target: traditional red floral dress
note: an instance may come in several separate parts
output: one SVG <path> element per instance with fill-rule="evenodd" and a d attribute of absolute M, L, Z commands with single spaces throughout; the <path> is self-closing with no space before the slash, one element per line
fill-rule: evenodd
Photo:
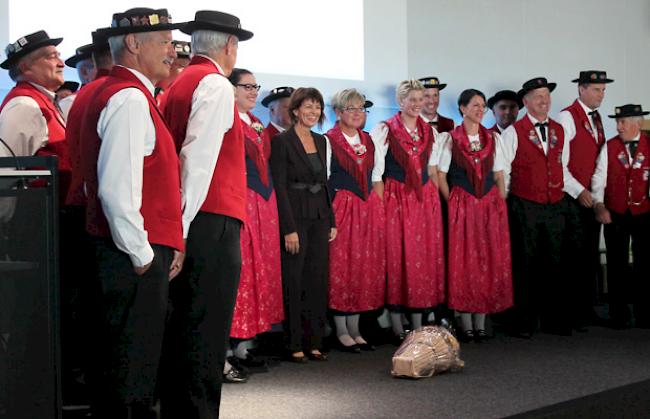
<path fill-rule="evenodd" d="M 494 179 L 494 171 L 502 170 L 499 162 L 495 165 L 496 151 L 495 135 L 489 130 L 480 125 L 478 140 L 471 141 L 465 131 L 465 127 L 461 124 L 440 140 L 444 143 L 439 170 L 446 172 L 450 190 L 448 205 L 448 306 L 458 311 L 478 313 L 492 313 L 502 311 L 513 305 L 513 296 L 510 241 L 506 203 L 500 194 Z"/>
<path fill-rule="evenodd" d="M 329 308 L 344 313 L 355 313 L 372 310 L 382 307 L 385 303 L 386 276 L 385 221 L 383 202 L 372 189 L 371 174 L 374 164 L 374 148 L 370 135 L 358 129 L 359 144 L 353 144 L 347 140 L 338 124 L 326 133 L 332 152 L 330 165 L 329 188 L 334 193 L 333 206 L 338 234 L 336 239 L 330 243 L 329 276 Z"/>
<path fill-rule="evenodd" d="M 445 300 L 445 278 L 443 236 L 440 199 L 437 187 L 429 180 L 427 168 L 434 141 L 432 130 L 424 120 L 418 118 L 416 131 L 411 133 L 405 128 L 398 113 L 384 123 L 388 128 L 388 134 L 386 138 L 388 149 L 385 159 L 385 178 L 384 203 L 386 214 L 387 282 L 387 303 L 392 309 L 399 308 L 423 309 L 433 307 Z"/>
<path fill-rule="evenodd" d="M 247 221 L 242 228 L 240 241 L 242 262 L 240 280 L 230 336 L 234 338 L 248 339 L 271 329 L 272 324 L 281 322 L 284 318 L 280 258 L 280 247 L 279 225 L 276 199 L 268 164 L 271 149 L 270 140 L 264 131 L 261 123 L 253 114 L 247 113 L 253 123 L 243 125 L 245 140 L 247 175 Z"/>

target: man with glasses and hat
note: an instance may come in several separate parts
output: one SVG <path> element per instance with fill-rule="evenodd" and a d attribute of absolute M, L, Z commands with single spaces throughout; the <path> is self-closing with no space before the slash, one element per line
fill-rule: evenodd
<path fill-rule="evenodd" d="M 502 90 L 497 92 L 494 96 L 490 97 L 487 102 L 487 107 L 492 110 L 495 120 L 495 125 L 489 129 L 496 133 L 501 134 L 511 125 L 516 122 L 520 109 L 523 108 L 523 104 L 517 94 L 517 93 L 511 90 Z"/>
<path fill-rule="evenodd" d="M 99 34 L 108 40 L 115 65 L 89 100 L 80 131 L 80 153 L 84 187 L 86 194 L 86 230 L 93 236 L 102 290 L 99 305 L 103 311 L 95 331 L 95 365 L 98 370 L 92 381 L 94 399 L 92 405 L 93 417 L 114 418 L 150 417 L 153 402 L 168 304 L 168 284 L 182 269 L 184 243 L 182 233 L 179 164 L 172 137 L 157 107 L 153 96 L 155 84 L 168 76 L 175 53 L 173 48 L 171 30 L 176 28 L 166 9 L 135 8 L 113 15 L 112 27 L 98 30 Z"/>
<path fill-rule="evenodd" d="M 570 270 L 572 310 L 570 320 L 574 329 L 578 331 L 586 331 L 585 327 L 593 323 L 600 324 L 599 319 L 593 308 L 596 298 L 598 270 L 600 263 L 599 246 L 601 225 L 595 220 L 593 213 L 593 199 L 590 185 L 596 166 L 596 160 L 606 140 L 600 115 L 597 110 L 601 105 L 605 95 L 606 84 L 612 83 L 605 71 L 588 70 L 579 72 L 579 77 L 571 81 L 578 84 L 578 98 L 558 115 L 558 122 L 563 126 L 565 133 L 565 141 L 570 144 L 570 159 L 564 181 L 564 190 L 567 196 L 567 238 L 573 246 L 571 259 L 573 263 L 567 266 Z"/>
<path fill-rule="evenodd" d="M 249 40 L 254 33 L 242 29 L 238 17 L 221 12 L 204 10 L 196 12 L 194 20 L 184 25 L 182 31 L 192 36 L 193 59 L 168 90 L 160 104 L 175 141 L 181 163 L 181 184 L 183 208 L 183 233 L 187 246 L 186 267 L 179 281 L 172 282 L 170 288 L 171 314 L 169 319 L 162 366 L 161 411 L 163 417 L 218 418 L 225 353 L 229 339 L 241 268 L 240 230 L 246 217 L 246 199 L 247 191 L 243 126 L 236 108 L 233 87 L 227 78 L 235 67 L 239 41 Z"/>
<path fill-rule="evenodd" d="M 263 106 L 269 109 L 269 115 L 270 121 L 266 128 L 269 138 L 272 138 L 276 135 L 288 129 L 292 125 L 291 118 L 288 111 L 289 103 L 289 99 L 295 88 L 283 86 L 272 89 L 266 97 L 261 102 Z"/>
<path fill-rule="evenodd" d="M 610 319 L 614 328 L 622 329 L 631 327 L 631 315 L 628 304 L 633 303 L 635 327 L 650 328 L 650 307 L 648 303 L 650 292 L 650 201 L 649 197 L 650 155 L 650 139 L 641 130 L 644 117 L 650 113 L 643 110 L 641 105 L 633 104 L 615 107 L 615 114 L 608 117 L 615 118 L 618 135 L 608 140 L 598 155 L 597 164 L 591 183 L 593 193 L 594 209 L 597 220 L 604 225 L 604 232 L 607 251 L 607 278 Z M 629 260 L 630 238 L 632 242 L 633 265 L 630 272 Z"/>
<path fill-rule="evenodd" d="M 538 318 L 543 332 L 562 335 L 571 335 L 571 325 L 566 325 L 563 318 L 567 307 L 567 291 L 563 282 L 562 256 L 566 206 L 563 189 L 565 172 L 569 159 L 569 145 L 564 140 L 564 131 L 561 125 L 548 117 L 551 104 L 551 94 L 557 83 L 549 83 L 546 78 L 538 77 L 524 83 L 518 94 L 527 109 L 527 114 L 504 131 L 501 137 L 504 156 L 504 171 L 506 175 L 506 188 L 509 192 L 508 200 L 513 268 L 514 306 L 511 312 L 512 317 L 511 334 L 528 339 L 537 329 Z"/>
<path fill-rule="evenodd" d="M 448 85 L 444 83 L 440 83 L 438 77 L 432 76 L 418 79 L 424 85 L 424 100 L 421 113 L 422 118 L 430 125 L 433 126 L 437 133 L 448 132 L 454 129 L 455 125 L 454 121 L 439 114 L 438 109 L 440 101 L 440 92 Z"/>

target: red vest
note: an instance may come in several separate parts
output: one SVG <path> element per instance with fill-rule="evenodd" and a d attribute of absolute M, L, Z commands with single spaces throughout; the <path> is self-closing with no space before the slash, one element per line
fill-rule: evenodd
<path fill-rule="evenodd" d="M 445 132 L 449 132 L 454 129 L 454 122 L 452 119 L 441 116 L 443 115 L 438 114 L 438 123 L 436 127 L 435 127 L 438 132 L 441 133 Z"/>
<path fill-rule="evenodd" d="M 541 141 L 538 137 L 535 129 L 527 115 L 514 124 L 518 139 L 518 145 L 516 155 L 512 163 L 510 192 L 514 195 L 524 199 L 542 204 L 558 203 L 563 197 L 563 178 L 562 155 L 564 140 L 564 131 L 560 124 L 550 119 L 547 129 L 548 155 L 544 154 Z"/>
<path fill-rule="evenodd" d="M 648 198 L 650 166 L 650 139 L 642 133 L 640 139 L 632 165 L 629 164 L 629 155 L 623 141 L 617 136 L 607 141 L 608 163 L 607 181 L 604 198 L 606 207 L 615 213 L 624 214 L 628 209 L 634 215 L 642 214 L 650 211 L 650 202 Z"/>
<path fill-rule="evenodd" d="M 148 234 L 148 241 L 153 244 L 165 245 L 180 250 L 184 249 L 182 233 L 179 163 L 172 137 L 156 105 L 155 100 L 148 89 L 142 84 L 136 76 L 124 67 L 117 66 L 112 69 L 110 74 L 96 89 L 96 93 L 88 103 L 87 108 L 80 132 L 83 140 L 80 144 L 81 167 L 87 194 L 86 219 L 86 229 L 92 235 L 108 237 L 110 233 L 109 226 L 103 212 L 98 193 L 97 164 L 101 142 L 96 130 L 100 114 L 111 97 L 121 90 L 128 88 L 138 88 L 147 98 L 156 133 L 156 142 L 152 154 L 144 158 L 141 213 L 144 219 L 144 228 Z"/>
<path fill-rule="evenodd" d="M 584 110 L 577 100 L 573 104 L 563 110 L 570 112 L 574 121 L 576 134 L 574 138 L 570 141 L 570 159 L 568 167 L 571 173 L 578 182 L 586 189 L 590 190 L 591 179 L 595 171 L 597 158 L 602 146 L 605 144 L 605 138 L 602 123 L 599 118 L 594 121 L 597 127 L 597 133 L 595 137 L 588 117 Z"/>
<path fill-rule="evenodd" d="M 268 136 L 268 138 L 273 139 L 274 136 L 280 133 L 280 132 L 274 125 L 269 122 L 269 123 L 265 129 Z"/>
<path fill-rule="evenodd" d="M 66 130 L 65 123 L 61 115 L 50 98 L 44 93 L 28 82 L 18 82 L 14 88 L 8 93 L 0 107 L 0 112 L 8 102 L 15 97 L 26 96 L 31 98 L 36 101 L 46 121 L 48 130 L 48 135 L 47 144 L 37 151 L 35 155 L 42 156 L 58 156 L 58 164 L 60 180 L 60 187 L 59 194 L 62 202 L 64 200 L 68 192 L 70 182 L 71 170 L 70 162 L 68 154 L 68 146 L 66 140 Z"/>
<path fill-rule="evenodd" d="M 86 205 L 86 199 L 83 186 L 83 178 L 81 168 L 80 141 L 81 141 L 81 129 L 82 123 L 85 117 L 85 112 L 90 102 L 94 97 L 94 94 L 98 86 L 102 84 L 109 72 L 105 70 L 100 69 L 95 80 L 83 86 L 78 92 L 68 114 L 66 130 L 66 135 L 69 149 L 69 153 L 72 172 L 70 187 L 65 201 L 66 205 Z"/>
<path fill-rule="evenodd" d="M 212 177 L 207 196 L 200 209 L 204 212 L 226 215 L 240 220 L 244 222 L 246 218 L 246 196 L 247 192 L 244 138 L 241 120 L 235 106 L 233 110 L 234 116 L 233 125 L 230 130 L 225 133 L 214 172 Z M 201 80 L 209 74 L 220 74 L 213 62 L 204 57 L 196 56 L 191 61 L 189 65 L 178 77 L 166 92 L 161 107 L 176 143 L 177 152 L 179 151 L 185 139 L 192 103 L 193 94 Z"/>

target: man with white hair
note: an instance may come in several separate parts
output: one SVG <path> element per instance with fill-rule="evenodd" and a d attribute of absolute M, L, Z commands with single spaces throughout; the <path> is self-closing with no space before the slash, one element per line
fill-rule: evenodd
<path fill-rule="evenodd" d="M 504 172 L 509 193 L 508 201 L 513 268 L 514 308 L 510 333 L 528 339 L 537 329 L 538 320 L 543 332 L 562 335 L 572 335 L 571 324 L 565 324 L 568 294 L 561 267 L 566 206 L 563 189 L 564 185 L 564 175 L 569 159 L 569 145 L 564 140 L 564 131 L 561 125 L 548 117 L 551 104 L 551 94 L 557 83 L 549 83 L 546 78 L 538 77 L 524 83 L 518 94 L 527 110 L 527 114 L 505 130 L 501 136 L 504 159 Z"/>
<path fill-rule="evenodd" d="M 172 138 L 153 97 L 155 84 L 169 75 L 170 67 L 175 55 L 173 47 L 171 30 L 176 28 L 166 9 L 135 8 L 113 15 L 112 27 L 99 30 L 108 40 L 115 65 L 88 104 L 81 129 L 80 155 L 86 196 L 86 229 L 94 239 L 102 292 L 100 296 L 101 322 L 94 331 L 97 347 L 95 357 L 98 373 L 92 382 L 94 386 L 93 417 L 116 418 L 150 417 L 161 351 L 167 308 L 168 283 L 181 271 L 184 246 L 182 232 L 178 159 Z"/>
<path fill-rule="evenodd" d="M 187 250 L 186 268 L 179 280 L 170 285 L 171 314 L 165 340 L 162 370 L 161 413 L 163 418 L 215 418 L 219 415 L 222 375 L 241 268 L 240 231 L 246 215 L 246 180 L 243 130 L 235 104 L 233 87 L 227 79 L 236 64 L 239 41 L 250 39 L 254 34 L 242 29 L 238 17 L 215 11 L 197 11 L 194 20 L 185 24 L 182 31 L 191 35 L 193 57 L 189 65 L 168 89 L 160 104 L 180 152 L 183 213 L 183 236 L 186 240 Z"/>
<path fill-rule="evenodd" d="M 650 201 L 649 197 L 650 151 L 650 139 L 641 130 L 644 115 L 650 114 L 637 104 L 628 104 L 615 108 L 615 114 L 609 118 L 615 118 L 618 135 L 608 140 L 605 146 L 601 149 L 591 184 L 594 200 L 594 208 L 597 220 L 603 224 L 607 254 L 609 306 L 610 319 L 614 328 L 622 329 L 631 327 L 631 315 L 628 304 L 633 302 L 635 327 L 650 328 L 650 308 L 648 304 L 650 269 Z M 633 269 L 629 272 L 629 260 L 630 238 L 632 242 Z"/>

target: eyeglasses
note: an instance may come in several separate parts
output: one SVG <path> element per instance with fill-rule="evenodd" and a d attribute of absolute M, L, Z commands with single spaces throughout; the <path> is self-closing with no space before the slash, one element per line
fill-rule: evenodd
<path fill-rule="evenodd" d="M 261 85 L 255 84 L 236 84 L 236 86 L 244 88 L 247 91 L 254 91 L 252 90 L 258 91 L 261 89 Z"/>
<path fill-rule="evenodd" d="M 365 113 L 367 112 L 366 108 L 362 107 L 357 108 L 351 107 L 347 107 L 343 109 L 345 112 L 352 113 Z"/>

